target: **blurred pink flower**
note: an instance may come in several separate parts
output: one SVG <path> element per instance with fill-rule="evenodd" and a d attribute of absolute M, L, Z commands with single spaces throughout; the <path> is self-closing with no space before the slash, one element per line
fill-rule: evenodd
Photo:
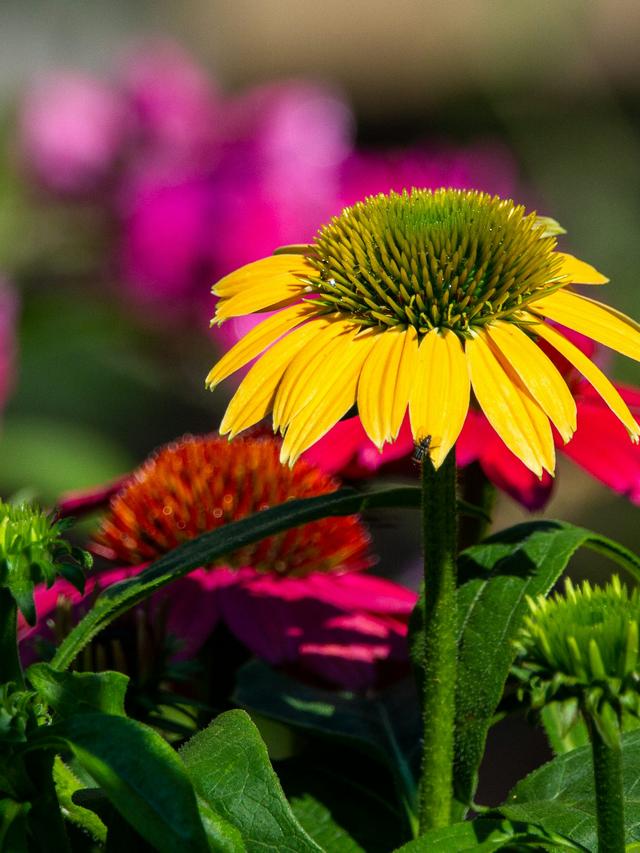
<path fill-rule="evenodd" d="M 609 488 L 640 505 L 640 446 L 631 443 L 624 428 L 587 381 L 567 362 L 549 348 L 543 346 L 565 377 L 576 401 L 577 413 L 577 429 L 571 441 L 565 445 L 555 431 L 554 436 L 557 449 Z M 457 464 L 462 467 L 476 461 L 491 482 L 527 509 L 534 511 L 543 508 L 551 497 L 554 481 L 546 472 L 540 480 L 513 454 L 509 451 L 481 412 L 470 409 L 456 447 Z M 411 474 L 412 466 L 413 441 L 407 420 L 403 424 L 397 440 L 380 453 L 366 435 L 358 417 L 343 420 L 302 456 L 305 460 L 329 473 L 352 479 L 383 473 Z M 640 389 L 614 383 L 636 418 L 640 417 Z M 591 341 L 564 328 L 562 332 L 592 358 L 595 348 Z"/>
<path fill-rule="evenodd" d="M 220 135 L 221 109 L 220 98 L 217 88 L 209 74 L 172 40 L 159 39 L 139 45 L 124 61 L 120 82 L 124 96 L 129 104 L 134 121 L 135 145 L 129 166 L 147 173 L 156 173 L 166 180 L 184 169 L 200 168 L 215 156 Z"/>
<path fill-rule="evenodd" d="M 59 194 L 85 194 L 96 190 L 106 182 L 123 150 L 130 127 L 127 103 L 118 90 L 109 84 L 77 71 L 59 72 L 35 82 L 26 94 L 21 108 L 20 121 L 22 156 L 26 166 L 46 189 Z"/>

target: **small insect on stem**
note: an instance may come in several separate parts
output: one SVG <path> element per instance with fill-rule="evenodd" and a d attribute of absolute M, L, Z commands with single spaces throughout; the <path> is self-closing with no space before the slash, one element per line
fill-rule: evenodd
<path fill-rule="evenodd" d="M 426 455 L 428 455 L 430 449 L 432 437 L 431 435 L 427 435 L 427 436 L 420 438 L 416 443 L 414 447 L 414 452 L 412 458 L 416 464 L 422 464 Z"/>

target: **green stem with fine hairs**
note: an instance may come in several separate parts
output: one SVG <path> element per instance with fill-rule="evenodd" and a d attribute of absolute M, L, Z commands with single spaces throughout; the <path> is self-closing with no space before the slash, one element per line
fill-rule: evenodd
<path fill-rule="evenodd" d="M 619 741 L 613 745 L 609 744 L 604 740 L 597 727 L 589 718 L 587 712 L 586 716 L 592 749 L 596 802 L 596 809 L 598 840 L 598 853 L 625 853 L 624 809 L 624 796 L 622 770 L 622 751 Z"/>
<path fill-rule="evenodd" d="M 422 468 L 422 515 L 424 554 L 424 611 L 422 621 L 422 651 L 421 660 L 423 700 L 423 748 L 420 784 L 419 821 L 421 834 L 430 829 L 448 826 L 451 814 L 454 740 L 455 696 L 457 653 L 456 631 L 457 624 L 456 586 L 457 522 L 455 450 L 452 449 L 441 467 L 436 472 L 429 458 L 425 458 Z"/>

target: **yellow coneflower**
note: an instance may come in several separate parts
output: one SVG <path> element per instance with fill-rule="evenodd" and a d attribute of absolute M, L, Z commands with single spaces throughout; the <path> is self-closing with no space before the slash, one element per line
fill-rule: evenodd
<path fill-rule="evenodd" d="M 231 437 L 273 412 L 273 429 L 283 434 L 281 461 L 292 463 L 331 428 L 355 403 L 368 436 L 379 448 L 396 438 L 408 407 L 414 440 L 419 443 L 429 436 L 428 453 L 438 469 L 457 439 L 469 409 L 471 394 L 507 447 L 538 475 L 556 469 L 551 423 L 567 443 L 576 429 L 576 405 L 563 377 L 537 343 L 538 338 L 550 344 L 591 383 L 637 442 L 640 428 L 617 391 L 603 373 L 555 327 L 544 321 L 548 319 L 640 361 L 640 326 L 623 314 L 568 289 L 569 284 L 604 284 L 609 280 L 588 264 L 557 249 L 557 224 L 508 201 L 482 193 L 443 189 L 434 192 L 414 189 L 410 193 L 379 195 L 349 207 L 319 231 L 312 244 L 289 249 L 241 268 L 219 281 L 212 290 L 219 298 L 213 323 L 258 312 L 280 310 L 257 325 L 217 363 L 206 378 L 209 389 L 262 353 L 243 380 L 225 413 L 220 432 Z"/>

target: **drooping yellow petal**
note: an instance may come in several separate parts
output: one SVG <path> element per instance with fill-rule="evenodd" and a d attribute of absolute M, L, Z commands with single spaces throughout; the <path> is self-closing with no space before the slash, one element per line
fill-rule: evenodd
<path fill-rule="evenodd" d="M 316 324 L 324 325 L 322 320 L 316 320 L 294 330 L 273 345 L 252 367 L 242 381 L 226 410 L 219 430 L 222 435 L 229 433 L 231 437 L 261 420 L 271 411 L 277 387 L 287 366 L 304 345 L 317 334 Z"/>
<path fill-rule="evenodd" d="M 420 345 L 417 364 L 410 394 L 409 407 L 412 432 L 416 443 L 431 435 L 429 454 L 435 468 L 439 468 L 459 436 L 469 408 L 470 390 L 469 373 L 462 345 L 457 335 L 451 331 L 433 329 L 426 335 Z"/>
<path fill-rule="evenodd" d="M 476 397 L 485 415 L 505 444 L 530 470 L 541 477 L 543 468 L 553 474 L 555 467 L 555 453 L 550 425 L 548 418 L 522 385 L 515 372 L 506 370 L 493 353 L 484 332 L 480 331 L 466 341 L 465 351 L 472 385 Z"/>
<path fill-rule="evenodd" d="M 322 367 L 313 377 L 312 399 L 303 409 L 299 410 L 286 427 L 280 458 L 282 462 L 292 466 L 302 453 L 329 431 L 352 406 L 355 402 L 357 386 L 363 363 L 369 354 L 374 343 L 374 337 L 369 331 L 355 338 L 348 335 L 343 335 L 336 339 L 327 351 L 325 361 Z"/>
<path fill-rule="evenodd" d="M 622 313 L 601 303 L 563 289 L 530 304 L 528 310 L 553 320 L 627 356 L 640 361 L 640 325 Z"/>
<path fill-rule="evenodd" d="M 300 286 L 297 278 L 318 274 L 305 258 L 297 254 L 281 254 L 264 258 L 241 267 L 219 280 L 212 288 L 213 293 L 222 298 L 230 298 L 256 286 L 273 286 L 286 285 L 294 281 Z"/>
<path fill-rule="evenodd" d="M 410 389 L 417 361 L 418 344 L 416 331 L 412 326 L 407 329 L 386 329 L 375 334 L 372 343 L 371 351 L 363 365 L 358 384 L 357 395 L 358 411 L 364 430 L 380 451 L 385 441 L 393 441 L 397 436 L 407 408 Z"/>
<path fill-rule="evenodd" d="M 569 341 L 555 329 L 544 323 L 536 323 L 531 325 L 531 330 L 547 341 L 578 370 L 600 395 L 606 404 L 625 426 L 633 440 L 637 441 L 640 434 L 640 427 L 633 417 L 628 407 L 621 396 L 607 377 L 579 348 Z"/>
<path fill-rule="evenodd" d="M 560 252 L 556 252 L 554 256 L 562 258 L 562 265 L 559 271 L 561 275 L 566 275 L 571 283 L 582 284 L 602 285 L 608 283 L 609 279 L 596 270 L 593 266 L 581 260 L 570 254 Z"/>
<path fill-rule="evenodd" d="M 317 309 L 313 304 L 302 302 L 289 307 L 267 318 L 253 328 L 230 349 L 217 363 L 209 373 L 205 381 L 206 386 L 211 390 L 221 381 L 245 365 L 262 352 L 272 343 L 286 333 L 317 313 Z"/>
<path fill-rule="evenodd" d="M 273 412 L 273 427 L 275 431 L 287 424 L 291 418 L 311 400 L 316 392 L 314 377 L 323 367 L 334 340 L 340 336 L 345 336 L 349 341 L 357 333 L 358 327 L 349 321 L 335 319 L 335 314 L 333 319 L 325 319 L 321 327 L 316 325 L 317 333 L 297 356 L 291 360 L 279 386 L 274 403 Z"/>
<path fill-rule="evenodd" d="M 495 345 L 494 352 L 500 359 L 504 367 L 506 362 L 514 369 L 531 395 L 556 426 L 565 443 L 569 441 L 575 431 L 577 415 L 575 401 L 563 377 L 550 359 L 522 330 L 512 323 L 499 321 L 486 325 L 486 332 L 491 342 Z"/>
<path fill-rule="evenodd" d="M 228 319 L 245 315 L 284 308 L 299 301 L 305 292 L 302 285 L 292 281 L 288 285 L 280 284 L 276 287 L 271 285 L 262 285 L 253 287 L 228 299 L 221 299 L 217 304 L 212 324 L 221 324 Z"/>

